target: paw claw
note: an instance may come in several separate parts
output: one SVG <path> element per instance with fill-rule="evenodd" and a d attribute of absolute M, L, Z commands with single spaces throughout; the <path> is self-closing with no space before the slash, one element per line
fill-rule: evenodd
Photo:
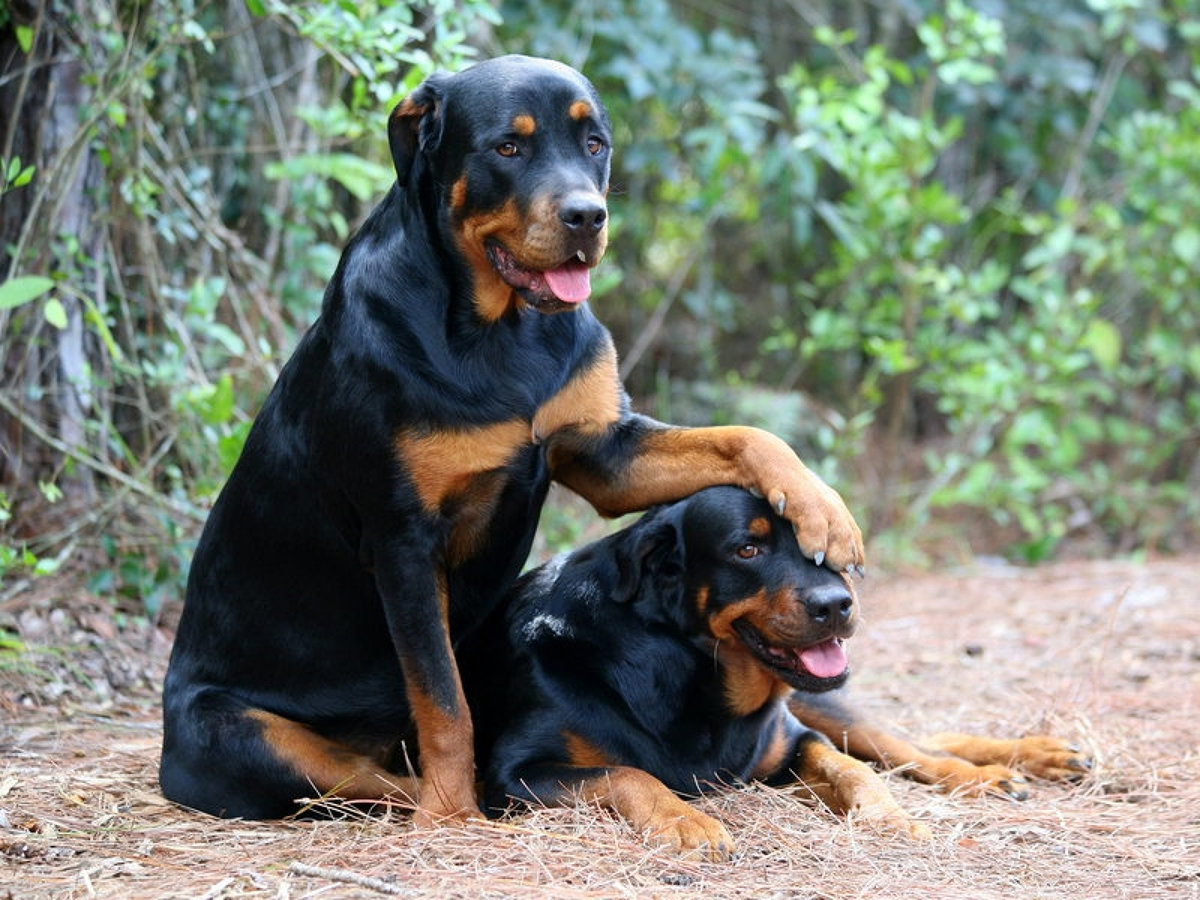
<path fill-rule="evenodd" d="M 825 551 L 817 551 L 814 555 L 813 559 L 816 565 L 819 567 L 823 565 L 825 560 Z"/>
<path fill-rule="evenodd" d="M 1028 799 L 1030 795 L 1029 791 L 1025 786 L 1027 783 L 1023 777 L 1017 776 L 999 783 L 999 788 L 1009 797 L 1014 800 L 1021 801 Z"/>

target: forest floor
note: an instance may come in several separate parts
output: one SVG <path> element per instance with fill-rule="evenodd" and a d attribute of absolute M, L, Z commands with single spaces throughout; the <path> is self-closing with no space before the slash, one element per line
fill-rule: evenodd
<path fill-rule="evenodd" d="M 910 734 L 950 729 L 1005 736 L 1042 732 L 1061 735 L 1093 754 L 1096 768 L 1079 784 L 1037 783 L 1029 800 L 948 796 L 888 772 L 887 779 L 902 805 L 929 824 L 934 838 L 923 844 L 873 831 L 776 790 L 753 786 L 696 801 L 726 822 L 740 848 L 732 863 L 683 861 L 647 847 L 628 827 L 588 807 L 541 811 L 497 823 L 422 830 L 401 815 L 309 822 L 216 821 L 171 805 L 158 794 L 156 772 L 160 738 L 158 692 L 171 639 L 170 625 L 121 614 L 69 581 L 39 583 L 0 606 L 0 625 L 19 634 L 25 649 L 0 655 L 0 898 L 330 898 L 383 896 L 489 898 L 653 897 L 836 898 L 1200 898 L 1200 557 L 1147 562 L 1081 562 L 1026 569 L 998 565 L 930 574 L 874 571 L 861 585 L 865 623 L 851 642 L 854 696 L 874 717 Z"/>

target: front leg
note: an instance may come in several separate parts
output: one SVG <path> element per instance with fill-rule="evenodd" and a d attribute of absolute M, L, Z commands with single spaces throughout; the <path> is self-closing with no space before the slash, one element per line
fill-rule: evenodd
<path fill-rule="evenodd" d="M 614 516 L 683 498 L 703 488 L 724 484 L 740 486 L 766 498 L 773 508 L 792 522 L 801 549 L 806 555 L 839 571 L 859 570 L 865 561 L 861 532 L 840 496 L 810 471 L 783 440 L 761 429 L 739 426 L 688 428 L 669 426 L 630 412 L 603 429 L 566 428 L 552 436 L 548 456 L 553 477 L 591 502 L 602 514 Z"/>
<path fill-rule="evenodd" d="M 391 635 L 400 659 L 408 702 L 416 729 L 420 770 L 418 806 L 413 818 L 421 825 L 455 822 L 481 816 L 476 799 L 472 723 L 450 641 L 448 622 L 449 599 L 444 576 L 430 563 L 421 567 L 411 565 L 386 569 L 397 573 L 391 580 L 381 572 L 379 578 Z"/>
<path fill-rule="evenodd" d="M 809 731 L 800 738 L 792 768 L 801 787 L 818 799 L 835 813 L 850 816 L 856 821 L 919 840 L 930 838 L 929 827 L 914 818 L 901 808 L 882 779 L 868 765 L 838 751 L 822 735 Z"/>
<path fill-rule="evenodd" d="M 649 843 L 681 856 L 694 856 L 714 862 L 727 861 L 734 851 L 734 842 L 722 823 L 692 806 L 679 797 L 657 778 L 644 770 L 622 765 L 584 766 L 554 761 L 524 766 L 505 785 L 508 798 L 527 804 L 567 806 L 579 800 L 609 810 L 624 820 Z"/>

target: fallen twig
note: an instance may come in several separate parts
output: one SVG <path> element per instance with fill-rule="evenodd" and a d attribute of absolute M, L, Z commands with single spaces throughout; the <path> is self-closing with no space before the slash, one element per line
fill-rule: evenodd
<path fill-rule="evenodd" d="M 299 875 L 352 884 L 356 886 L 381 893 L 393 895 L 400 895 L 412 893 L 391 882 L 343 869 L 336 869 L 314 866 L 294 861 L 289 865 L 289 871 Z"/>

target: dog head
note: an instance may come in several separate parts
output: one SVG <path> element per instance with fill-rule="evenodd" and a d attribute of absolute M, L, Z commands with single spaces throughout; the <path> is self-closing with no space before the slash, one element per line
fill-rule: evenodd
<path fill-rule="evenodd" d="M 850 674 L 842 643 L 854 632 L 857 621 L 856 599 L 848 579 L 802 556 L 790 525 L 763 500 L 735 487 L 716 487 L 700 491 L 684 501 L 658 509 L 639 533 L 637 546 L 623 567 L 619 598 L 639 605 L 644 617 L 665 621 L 691 638 L 725 665 L 725 688 L 736 708 L 749 712 L 784 685 L 813 693 L 840 687 Z"/>
<path fill-rule="evenodd" d="M 552 61 L 521 56 L 506 56 L 483 62 L 454 75 L 433 75 L 394 109 L 389 124 L 389 139 L 400 185 L 426 194 L 429 212 L 466 262 L 479 315 L 490 322 L 521 306 L 549 313 L 575 308 L 590 295 L 590 269 L 600 261 L 607 244 L 607 194 L 611 156 L 611 130 L 606 111 L 591 83 L 572 68 Z"/>

